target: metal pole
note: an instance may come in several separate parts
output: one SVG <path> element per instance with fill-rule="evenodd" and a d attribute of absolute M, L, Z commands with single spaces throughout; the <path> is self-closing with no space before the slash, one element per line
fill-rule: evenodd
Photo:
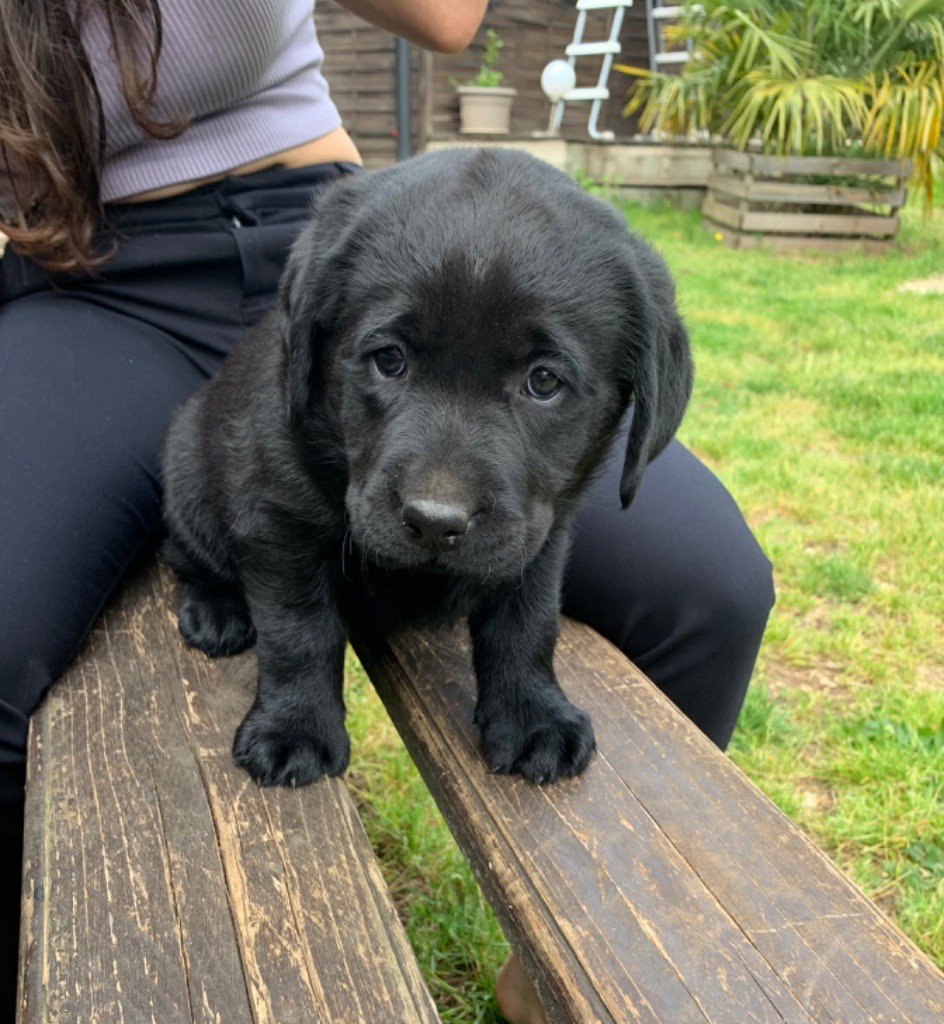
<path fill-rule="evenodd" d="M 395 90 L 397 137 L 396 153 L 398 162 L 411 157 L 412 147 L 411 100 L 411 49 L 408 41 L 398 37 L 395 41 Z"/>

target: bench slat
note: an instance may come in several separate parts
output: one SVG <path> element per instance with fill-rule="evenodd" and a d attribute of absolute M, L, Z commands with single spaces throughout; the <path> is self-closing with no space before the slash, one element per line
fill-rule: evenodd
<path fill-rule="evenodd" d="M 345 785 L 338 779 L 297 790 L 257 788 L 230 760 L 233 731 L 253 698 L 255 668 L 253 656 L 214 662 L 183 648 L 176 631 L 172 587 L 166 576 L 152 569 L 133 581 L 63 680 L 53 689 L 32 723 L 30 748 L 19 1024 L 126 1022 L 130 1024 L 290 1024 L 294 1022 L 436 1022 L 437 1015 Z"/>
<path fill-rule="evenodd" d="M 464 629 L 394 638 L 359 637 L 357 651 L 465 853 L 508 936 L 556 1022 L 706 1024 L 842 1022 L 846 1024 L 936 1024 L 944 1019 L 944 975 L 869 902 L 816 847 L 671 705 L 617 650 L 586 627 L 565 621 L 558 650 L 557 669 L 568 696 L 593 716 L 599 750 L 584 776 L 545 789 L 486 771 L 472 722 L 474 687 Z"/>

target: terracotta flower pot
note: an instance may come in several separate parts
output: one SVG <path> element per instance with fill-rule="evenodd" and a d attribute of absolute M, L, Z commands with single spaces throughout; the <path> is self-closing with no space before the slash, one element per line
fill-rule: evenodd
<path fill-rule="evenodd" d="M 493 135 L 509 133 L 511 108 L 516 92 L 514 88 L 498 87 L 460 86 L 456 90 L 459 97 L 460 111 L 460 132 L 464 134 L 484 134 Z"/>

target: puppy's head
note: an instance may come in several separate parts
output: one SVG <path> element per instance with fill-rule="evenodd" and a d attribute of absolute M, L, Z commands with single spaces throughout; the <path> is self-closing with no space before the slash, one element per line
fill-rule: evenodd
<path fill-rule="evenodd" d="M 365 554 L 387 565 L 424 567 L 481 580 L 511 580 L 540 549 L 555 521 L 570 512 L 630 402 L 634 405 L 619 498 L 628 506 L 647 463 L 669 442 L 681 419 L 692 383 L 687 335 L 675 309 L 674 290 L 661 258 L 628 231 L 616 213 L 546 165 L 521 153 L 479 150 L 432 153 L 389 169 L 344 179 L 326 193 L 291 255 L 282 290 L 286 409 L 293 429 L 304 430 L 314 414 L 327 415 L 342 438 L 348 462 L 347 511 L 352 535 Z"/>

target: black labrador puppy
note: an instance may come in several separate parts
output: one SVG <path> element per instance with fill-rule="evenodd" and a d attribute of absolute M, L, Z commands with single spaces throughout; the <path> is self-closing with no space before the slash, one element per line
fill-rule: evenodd
<path fill-rule="evenodd" d="M 678 427 L 692 386 L 689 340 L 676 310 L 673 284 L 661 257 L 627 230 L 622 217 L 542 161 L 513 151 L 456 150 L 425 155 L 388 169 L 345 177 L 324 192 L 290 255 L 277 306 L 233 352 L 218 375 L 178 410 L 165 454 L 167 560 L 183 583 L 179 622 L 184 640 L 212 656 L 232 654 L 258 642 L 258 696 L 236 734 L 233 757 L 261 784 L 299 784 L 343 772 L 350 758 L 342 690 L 343 655 L 349 626 L 388 630 L 469 617 L 478 687 L 476 717 L 488 766 L 544 784 L 583 771 L 595 746 L 589 716 L 566 700 L 552 666 L 568 537 L 582 491 L 631 402 L 633 410 L 619 494 L 625 507 L 633 498 L 646 464 L 664 448 Z"/>

